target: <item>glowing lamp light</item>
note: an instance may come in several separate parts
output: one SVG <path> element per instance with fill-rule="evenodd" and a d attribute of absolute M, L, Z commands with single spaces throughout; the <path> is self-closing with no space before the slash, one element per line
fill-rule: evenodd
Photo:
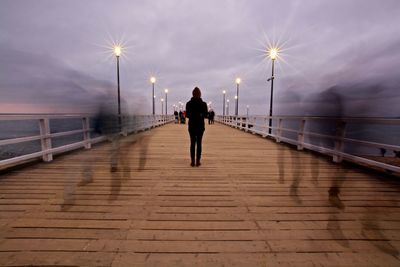
<path fill-rule="evenodd" d="M 169 90 L 167 89 L 163 90 L 166 92 L 164 93 L 168 93 Z"/>
<path fill-rule="evenodd" d="M 270 48 L 268 52 L 269 56 L 272 60 L 275 60 L 278 56 L 279 52 L 278 48 Z"/>
<path fill-rule="evenodd" d="M 237 99 L 238 98 L 236 94 L 234 98 Z"/>
<path fill-rule="evenodd" d="M 150 81 L 153 85 L 156 81 L 156 78 L 155 77 L 151 77 L 150 80 Z"/>
<path fill-rule="evenodd" d="M 236 83 L 239 84 L 241 83 L 241 79 L 240 78 L 236 78 Z"/>
<path fill-rule="evenodd" d="M 162 98 L 161 101 L 162 102 L 165 100 Z"/>
<path fill-rule="evenodd" d="M 224 94 L 226 94 L 226 91 L 224 90 L 221 92 Z"/>
<path fill-rule="evenodd" d="M 116 45 L 116 47 L 115 45 L 113 49 L 115 56 L 119 57 L 121 55 L 122 51 L 122 47 L 118 45 Z"/>

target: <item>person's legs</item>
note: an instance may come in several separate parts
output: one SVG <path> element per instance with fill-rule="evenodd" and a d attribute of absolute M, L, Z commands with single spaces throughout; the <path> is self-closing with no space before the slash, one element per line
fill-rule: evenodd
<path fill-rule="evenodd" d="M 197 139 L 195 134 L 194 133 L 190 133 L 190 151 L 191 161 L 191 165 L 194 166 L 195 160 L 195 151 L 196 139 Z"/>
<path fill-rule="evenodd" d="M 199 132 L 201 133 L 197 133 L 197 137 L 196 141 L 197 145 L 196 162 L 196 165 L 199 166 L 202 164 L 200 162 L 202 150 L 202 142 L 203 132 Z"/>

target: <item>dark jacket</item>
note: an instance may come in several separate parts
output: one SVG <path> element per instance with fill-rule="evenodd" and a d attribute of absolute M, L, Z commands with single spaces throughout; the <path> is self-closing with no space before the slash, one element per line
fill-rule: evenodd
<path fill-rule="evenodd" d="M 188 119 L 189 117 L 189 132 L 201 132 L 205 130 L 205 125 L 204 120 L 207 116 L 208 112 L 207 103 L 203 102 L 201 98 L 196 98 L 192 97 L 190 101 L 186 103 L 186 115 Z"/>

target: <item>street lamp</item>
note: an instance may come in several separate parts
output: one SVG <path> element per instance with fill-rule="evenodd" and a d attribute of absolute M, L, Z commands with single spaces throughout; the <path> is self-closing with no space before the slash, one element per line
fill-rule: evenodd
<path fill-rule="evenodd" d="M 155 86 L 156 78 L 154 77 L 152 77 L 151 76 L 150 81 L 152 85 L 152 112 L 154 116 L 155 114 Z"/>
<path fill-rule="evenodd" d="M 119 45 L 115 45 L 113 48 L 114 55 L 116 56 L 117 62 L 117 82 L 118 100 L 118 121 L 119 129 L 121 132 L 121 115 L 120 98 L 120 84 L 119 67 L 119 60 L 120 56 L 122 53 L 122 47 Z"/>
<path fill-rule="evenodd" d="M 235 105 L 236 103 L 235 108 L 235 116 L 238 116 L 238 97 L 236 94 L 234 97 L 235 101 Z"/>
<path fill-rule="evenodd" d="M 246 112 L 247 110 L 246 114 L 247 112 L 247 120 L 249 116 L 249 105 L 246 106 Z"/>
<path fill-rule="evenodd" d="M 165 99 L 161 98 L 161 115 L 163 115 L 163 108 L 164 100 Z"/>
<path fill-rule="evenodd" d="M 274 76 L 274 63 L 277 58 L 279 53 L 279 49 L 275 47 L 273 47 L 268 50 L 268 55 L 270 58 L 272 62 L 272 73 L 271 77 L 267 79 L 267 81 L 271 81 L 271 87 L 270 104 L 269 117 L 270 115 L 269 122 L 269 133 L 271 136 L 272 130 L 272 119 L 273 101 L 273 94 Z"/>
<path fill-rule="evenodd" d="M 226 113 L 228 117 L 229 115 L 229 104 L 230 100 L 228 98 L 226 102 L 227 102 L 227 110 Z"/>
<path fill-rule="evenodd" d="M 167 101 L 168 89 L 166 89 L 164 90 L 165 94 L 165 101 L 166 105 L 165 106 L 165 115 L 166 115 L 169 113 L 167 112 L 168 108 L 167 110 L 168 102 Z"/>
<path fill-rule="evenodd" d="M 223 116 L 225 116 L 225 103 L 226 91 L 224 90 L 222 91 L 223 95 Z"/>
<path fill-rule="evenodd" d="M 239 85 L 241 81 L 242 80 L 238 77 L 237 79 L 236 77 L 237 93 L 235 97 L 236 101 L 235 114 L 237 116 L 238 116 L 238 112 L 239 98 Z"/>

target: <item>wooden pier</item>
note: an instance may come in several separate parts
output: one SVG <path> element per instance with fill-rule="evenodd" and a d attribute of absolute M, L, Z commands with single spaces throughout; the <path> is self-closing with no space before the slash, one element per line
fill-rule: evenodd
<path fill-rule="evenodd" d="M 298 151 L 289 146 L 219 124 L 207 125 L 204 140 L 202 167 L 190 167 L 187 125 L 169 124 L 162 127 L 121 139 L 118 144 L 104 143 L 87 150 L 80 150 L 56 157 L 53 162 L 37 164 L 13 170 L 0 176 L 0 266 L 247 266 L 400 266 L 400 182 L 350 165 L 332 163 L 329 158 L 305 151 Z M 117 172 L 111 172 L 110 160 L 118 161 Z"/>

